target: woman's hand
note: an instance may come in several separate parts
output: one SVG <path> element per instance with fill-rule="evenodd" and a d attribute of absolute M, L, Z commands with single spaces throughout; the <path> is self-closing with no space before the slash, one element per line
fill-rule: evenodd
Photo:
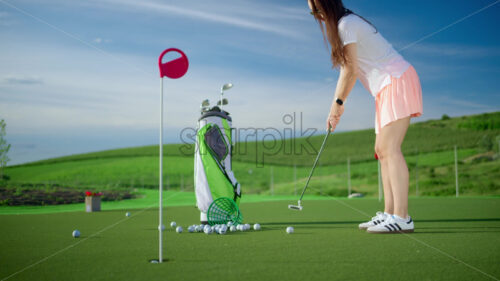
<path fill-rule="evenodd" d="M 344 106 L 340 105 L 335 102 L 334 103 L 330 111 L 329 115 L 327 119 L 326 128 L 327 132 L 330 128 L 330 132 L 333 132 L 335 129 L 340 120 L 340 118 L 344 112 Z"/>

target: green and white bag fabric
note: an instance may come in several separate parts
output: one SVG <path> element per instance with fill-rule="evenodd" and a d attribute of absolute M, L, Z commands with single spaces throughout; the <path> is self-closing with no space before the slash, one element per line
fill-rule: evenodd
<path fill-rule="evenodd" d="M 225 197 L 232 198 L 238 206 L 241 196 L 241 189 L 240 185 L 237 181 L 232 170 L 232 135 L 231 124 L 232 120 L 228 112 L 222 111 L 217 107 L 204 113 L 198 120 L 198 127 L 196 139 L 196 145 L 194 161 L 194 182 L 197 206 L 201 213 L 200 218 L 201 222 L 207 222 L 207 214 L 210 204 L 215 200 L 221 197 Z"/>

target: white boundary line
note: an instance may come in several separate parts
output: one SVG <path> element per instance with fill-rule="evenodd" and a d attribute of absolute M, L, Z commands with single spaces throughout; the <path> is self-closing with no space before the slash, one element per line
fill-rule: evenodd
<path fill-rule="evenodd" d="M 55 256 L 84 242 L 90 238 L 91 238 L 107 230 L 112 228 L 117 225 L 152 208 L 157 207 L 157 203 L 148 207 L 147 207 L 137 212 L 130 217 L 127 217 L 116 222 L 104 228 L 85 238 L 56 252 L 30 265 L 29 265 L 22 269 L 0 280 L 0 281 L 4 281 L 29 269 Z M 183 192 L 178 192 L 173 194 L 166 198 L 165 197 L 165 201 L 181 193 Z"/>
<path fill-rule="evenodd" d="M 44 24 L 57 31 L 95 50 L 109 57 L 118 62 L 123 63 L 128 66 L 138 71 L 148 75 L 152 75 L 153 73 L 144 70 L 118 57 L 92 44 L 87 42 L 72 34 L 38 17 L 37 17 L 30 13 L 4 0 L 0 0 L 0 2 L 9 7 L 16 10 L 21 13 L 39 22 Z"/>
<path fill-rule="evenodd" d="M 98 51 L 107 56 L 108 56 L 116 61 L 123 63 L 145 74 L 151 75 L 151 73 L 140 68 L 125 61 L 94 45 L 89 43 L 70 33 L 26 11 L 4 0 L 0 0 L 0 2 L 16 10 L 25 15 L 34 19 L 67 36 L 85 45 Z M 463 17 L 456 21 L 445 26 L 440 29 L 425 36 L 397 50 L 402 51 L 411 47 L 426 39 L 435 35 L 475 15 L 491 7 L 500 2 L 500 0 L 496 0 L 496 1 Z M 337 82 L 333 81 L 313 91 L 308 93 L 311 94 L 318 92 L 336 83 Z"/>
<path fill-rule="evenodd" d="M 484 7 L 473 12 L 466 16 L 459 19 L 454 22 L 449 24 L 450 25 L 445 26 L 440 29 L 425 36 L 399 49 L 398 51 L 401 51 L 411 47 L 426 39 L 435 35 L 467 19 L 468 18 L 473 16 L 491 7 L 500 2 L 500 0 L 496 0 L 496 1 Z"/>
<path fill-rule="evenodd" d="M 496 1 L 473 12 L 464 17 L 461 18 L 443 27 L 436 31 L 424 36 L 421 38 L 397 50 L 399 52 L 400 52 L 409 48 L 410 48 L 424 40 L 433 36 L 459 23 L 485 10 L 491 7 L 500 2 L 500 0 L 496 0 Z M 312 94 L 320 91 L 329 86 L 333 85 L 337 81 L 333 81 L 320 88 L 314 90 L 308 94 Z"/>
<path fill-rule="evenodd" d="M 404 233 L 400 233 L 407 237 L 412 239 L 423 245 L 428 247 L 442 254 L 447 257 L 464 265 L 494 280 L 500 281 L 500 280 L 493 276 L 457 258 L 421 240 L 412 236 L 411 234 Z M 371 217 L 371 216 L 361 210 L 358 209 L 348 204 L 342 200 L 340 200 L 334 197 L 331 198 L 336 202 L 338 202 L 345 206 L 362 214 L 368 216 L 366 217 Z M 393 235 L 399 235 L 397 234 L 390 234 Z M 374 235 L 378 235 L 376 234 L 371 234 Z"/>
<path fill-rule="evenodd" d="M 126 64 L 146 74 L 151 74 L 131 64 L 87 42 L 31 14 L 3 0 L 0 1 L 4 4 L 60 32 L 71 38 L 76 40 L 87 46 L 92 48 L 118 61 Z M 468 18 L 473 16 L 497 4 L 500 0 L 496 0 L 496 1 L 452 23 L 411 43 L 400 49 L 397 51 L 401 51 L 409 48 L 428 38 L 433 36 L 463 21 Z M 97 232 L 92 235 L 53 254 L 1 280 L 0 281 L 6 280 L 48 259 L 77 245 L 98 234 L 103 232 L 128 219 L 127 217 Z M 434 247 L 422 241 L 407 234 L 403 233 L 406 236 L 430 248 L 435 250 L 448 257 L 465 265 L 470 268 L 475 270 L 495 280 L 500 280 L 495 277 L 482 271 L 481 270 L 458 259 L 437 248 Z M 342 203 L 343 205 L 352 209 L 370 218 L 368 214 L 340 200 L 335 199 L 335 201 Z M 323 89 L 333 84 L 335 82 L 331 82 L 311 93 L 313 93 Z M 151 206 L 140 211 L 136 214 L 134 216 L 139 214 L 153 207 Z M 173 197 L 177 193 L 169 197 Z"/>
<path fill-rule="evenodd" d="M 464 265 L 483 274 L 488 277 L 489 277 L 494 280 L 500 280 L 495 277 L 471 265 L 466 263 L 461 260 L 456 258 L 445 252 L 439 249 L 420 240 L 416 238 L 409 234 L 403 233 L 404 234 L 408 237 L 434 250 Z"/>

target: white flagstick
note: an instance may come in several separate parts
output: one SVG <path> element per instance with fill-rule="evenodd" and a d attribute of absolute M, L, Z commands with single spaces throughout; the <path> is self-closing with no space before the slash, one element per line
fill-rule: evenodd
<path fill-rule="evenodd" d="M 167 77 L 173 79 L 177 79 L 183 76 L 187 72 L 189 65 L 186 55 L 181 50 L 174 48 L 170 48 L 163 51 L 160 56 L 158 62 L 159 66 L 161 83 L 160 96 L 160 129 L 159 166 L 159 224 L 158 228 L 159 232 L 159 257 L 158 261 L 154 260 L 150 261 L 153 263 L 163 263 L 163 212 L 163 139 L 163 77 Z M 181 57 L 170 61 L 166 63 L 162 63 L 163 56 L 169 52 L 175 52 L 180 53 Z"/>
<path fill-rule="evenodd" d="M 163 202 L 162 198 L 163 184 L 163 127 L 163 77 L 161 77 L 161 82 L 160 105 L 160 137 L 159 160 L 159 164 L 160 168 L 159 175 L 159 228 L 158 226 L 159 232 L 159 263 L 163 263 L 162 251 L 163 247 L 162 238 L 163 237 L 162 232 L 163 232 L 162 225 L 163 227 L 162 218 L 162 214 L 163 214 L 162 210 Z"/>

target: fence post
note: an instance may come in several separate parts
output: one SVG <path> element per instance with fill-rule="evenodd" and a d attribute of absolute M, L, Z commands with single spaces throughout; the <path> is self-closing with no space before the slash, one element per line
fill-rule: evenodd
<path fill-rule="evenodd" d="M 270 171 L 270 181 L 271 195 L 274 196 L 274 183 L 273 170 L 273 166 L 271 166 Z"/>
<path fill-rule="evenodd" d="M 459 197 L 459 191 L 458 174 L 458 169 L 457 152 L 457 148 L 456 144 L 454 148 L 455 162 L 455 171 L 456 187 L 456 197 Z"/>
<path fill-rule="evenodd" d="M 347 165 L 348 181 L 348 196 L 352 195 L 351 194 L 351 186 L 350 169 L 350 157 L 348 157 L 347 161 Z"/>
<path fill-rule="evenodd" d="M 294 176 L 294 194 L 296 197 L 297 193 L 297 168 L 295 162 L 294 165 L 294 174 L 293 172 Z"/>
<path fill-rule="evenodd" d="M 419 191 L 418 174 L 418 160 L 419 154 L 418 149 L 417 147 L 416 161 L 415 168 L 415 172 L 416 188 L 416 196 L 419 196 Z"/>

